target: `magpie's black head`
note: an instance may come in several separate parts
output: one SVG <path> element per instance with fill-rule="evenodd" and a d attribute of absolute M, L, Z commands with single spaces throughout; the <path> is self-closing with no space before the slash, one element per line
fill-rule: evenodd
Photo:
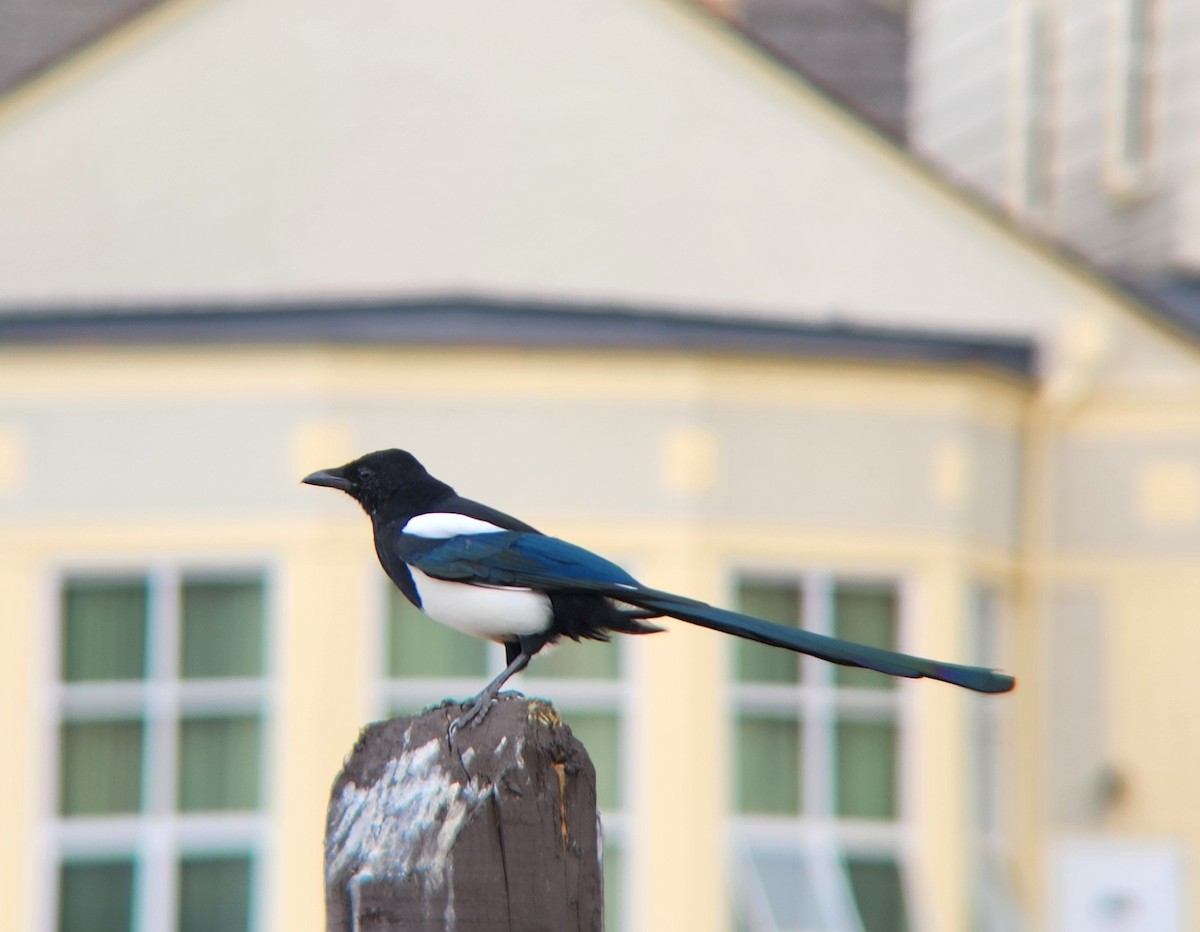
<path fill-rule="evenodd" d="M 411 453 L 397 449 L 388 449 L 367 454 L 340 467 L 320 470 L 305 477 L 302 482 L 306 484 L 340 489 L 359 502 L 366 512 L 373 517 L 418 513 L 426 505 L 445 495 L 454 493 L 451 487 L 432 477 Z"/>

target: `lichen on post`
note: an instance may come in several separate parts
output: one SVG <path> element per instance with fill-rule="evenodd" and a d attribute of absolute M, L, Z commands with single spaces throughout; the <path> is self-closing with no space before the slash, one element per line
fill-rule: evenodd
<path fill-rule="evenodd" d="M 327 822 L 325 851 L 327 932 L 534 932 L 599 932 L 603 928 L 601 867 L 594 770 L 586 751 L 548 703 L 505 694 L 479 725 L 458 732 L 451 743 L 447 730 L 461 708 L 452 703 L 366 727 L 333 787 Z"/>

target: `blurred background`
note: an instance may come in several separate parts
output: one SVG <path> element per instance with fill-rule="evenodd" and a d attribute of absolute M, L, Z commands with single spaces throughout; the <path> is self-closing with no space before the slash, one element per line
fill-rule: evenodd
<path fill-rule="evenodd" d="M 364 722 L 478 691 L 503 655 L 416 618 L 377 567 L 365 518 L 346 497 L 299 486 L 301 476 L 377 448 L 403 446 L 458 490 L 622 562 L 647 583 L 824 633 L 1016 673 L 1016 693 L 984 699 L 932 682 L 894 682 L 671 624 L 666 634 L 544 652 L 518 685 L 554 701 L 595 757 L 604 822 L 609 930 L 716 932 L 1172 932 L 1194 927 L 1200 848 L 1200 685 L 1200 4 L 1195 0 L 733 0 L 709 7 L 686 1 L 167 0 L 0 0 L 0 838 L 0 928 L 38 932 L 315 932 L 323 928 L 322 838 L 329 786 Z"/>

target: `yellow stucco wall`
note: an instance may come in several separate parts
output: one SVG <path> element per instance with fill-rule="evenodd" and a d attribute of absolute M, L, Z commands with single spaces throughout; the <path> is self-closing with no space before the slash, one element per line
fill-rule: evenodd
<path fill-rule="evenodd" d="M 175 349 L 123 351 L 38 350 L 7 354 L 0 371 L 0 389 L 35 409 L 71 408 L 83 399 L 117 408 L 146 402 L 202 404 L 228 399 L 242 406 L 263 398 L 350 403 L 392 398 L 398 409 L 432 398 L 499 399 L 507 408 L 550 397 L 559 405 L 685 402 L 652 456 L 658 463 L 653 498 L 682 506 L 671 520 L 635 520 L 601 515 L 525 514 L 550 530 L 630 560 L 649 583 L 717 602 L 728 602 L 733 569 L 767 559 L 777 566 L 869 567 L 895 573 L 916 596 L 920 617 L 907 650 L 950 658 L 962 657 L 961 590 L 978 571 L 1011 574 L 1011 554 L 937 533 L 783 525 L 705 517 L 698 505 L 739 457 L 725 437 L 705 433 L 705 407 L 719 401 L 745 410 L 806 409 L 889 418 L 903 411 L 1010 429 L 1023 410 L 1023 389 L 1000 378 L 903 368 L 637 353 L 234 349 L 215 351 Z M 359 726 L 373 713 L 370 684 L 372 593 L 379 580 L 364 521 L 352 506 L 309 497 L 299 514 L 241 520 L 227 514 L 165 513 L 143 520 L 91 516 L 17 517 L 0 528 L 0 599 L 8 616 L 9 647 L 0 653 L 3 733 L 25 767 L 7 768 L 0 818 L 8 836 L 36 848 L 39 819 L 54 803 L 37 762 L 50 736 L 43 727 L 46 607 L 38 602 L 50 566 L 85 557 L 142 559 L 158 554 L 269 554 L 278 590 L 271 769 L 274 782 L 268 910 L 273 930 L 318 929 L 322 907 L 320 835 L 328 787 Z M 729 911 L 727 824 L 729 733 L 723 688 L 728 676 L 727 644 L 718 636 L 673 624 L 670 634 L 637 644 L 631 682 L 641 704 L 632 739 L 638 770 L 630 792 L 631 929 L 723 930 Z M 946 686 L 910 686 L 911 720 L 923 752 L 905 781 L 905 802 L 921 844 L 915 867 L 922 929 L 953 930 L 966 909 L 966 870 L 962 855 L 962 699 Z M 370 439 L 352 424 L 306 403 L 286 433 L 293 441 L 276 464 L 246 462 L 243 467 L 293 482 L 306 470 L 338 460 Z M 39 929 L 37 863 L 18 858 L 0 872 L 0 920 L 6 927 Z M 960 507 L 970 485 L 961 455 L 931 447 L 923 487 L 933 508 Z M 21 427 L 6 424 L 10 446 L 23 451 L 7 494 L 33 496 L 41 449 Z M 520 483 L 518 471 L 532 467 L 519 449 L 505 449 L 487 462 L 498 486 Z M 537 468 L 554 468 L 553 437 L 547 437 Z M 222 444 L 218 426 L 208 442 Z"/>
<path fill-rule="evenodd" d="M 1188 454 L 1200 408 L 1185 398 L 1097 394 L 1067 416 L 1045 419 L 1046 448 L 1034 443 L 1028 391 L 1013 382 L 973 373 L 797 361 L 636 353 L 365 349 L 173 350 L 8 352 L 0 363 L 0 386 L 11 405 L 0 423 L 0 492 L 7 515 L 0 529 L 0 604 L 5 606 L 6 649 L 0 653 L 0 733 L 15 765 L 4 766 L 0 826 L 12 844 L 0 875 L 0 924 L 13 929 L 43 929 L 41 819 L 55 803 L 40 762 L 46 755 L 47 588 L 52 568 L 78 559 L 139 560 L 158 554 L 266 554 L 276 576 L 278 627 L 273 643 L 272 826 L 268 910 L 272 929 L 317 930 L 321 913 L 320 838 L 328 785 L 359 728 L 375 711 L 369 683 L 379 577 L 362 516 L 351 506 L 291 489 L 299 475 L 378 442 L 379 423 L 360 420 L 366 405 L 394 406 L 396 417 L 433 399 L 487 400 L 511 411 L 550 399 L 556 412 L 615 405 L 615 413 L 667 404 L 657 441 L 612 489 L 630 502 L 567 513 L 517 507 L 540 499 L 539 482 L 564 460 L 551 433 L 535 451 L 493 435 L 489 449 L 466 459 L 453 441 L 431 453 L 445 465 L 494 486 L 476 493 L 559 534 L 628 560 L 648 583 L 727 603 L 735 570 L 758 565 L 871 569 L 901 578 L 915 617 L 905 649 L 953 660 L 964 656 L 963 591 L 983 579 L 1011 595 L 1011 655 L 1021 686 L 1010 699 L 1010 772 L 1006 802 L 1017 892 L 1036 921 L 1047 912 L 1046 854 L 1059 832 L 1044 813 L 1046 665 L 1042 629 L 1047 588 L 1070 583 L 1097 592 L 1105 605 L 1109 693 L 1106 740 L 1127 792 L 1088 832 L 1121 837 L 1170 837 L 1194 851 L 1200 832 L 1187 798 L 1200 768 L 1190 670 L 1198 589 L 1191 552 L 1083 552 L 1061 535 L 1053 468 L 1083 470 L 1118 451 L 1127 458 L 1094 506 L 1141 523 L 1146 547 L 1194 530 Z M 820 525 L 737 517 L 709 507 L 741 466 L 721 406 L 748 418 L 826 414 L 839 424 L 907 417 L 1014 432 L 1024 438 L 1020 508 L 1037 512 L 1010 547 L 972 535 L 970 522 L 933 527 Z M 718 636 L 673 624 L 670 634 L 634 644 L 629 682 L 641 707 L 630 739 L 638 769 L 628 797 L 631 929 L 723 929 L 731 906 L 727 846 L 730 736 L 725 704 L 729 646 Z M 25 410 L 45 419 L 87 403 L 103 411 L 139 410 L 147 401 L 179 406 L 294 402 L 277 463 L 243 461 L 244 469 L 287 487 L 270 514 L 207 513 L 181 500 L 179 513 L 149 513 L 42 514 L 21 509 L 39 496 L 47 439 L 11 412 Z M 904 693 L 918 754 L 904 774 L 904 803 L 918 848 L 913 867 L 919 928 L 933 932 L 959 929 L 970 904 L 964 746 L 965 696 L 936 684 L 911 684 Z M 930 432 L 917 490 L 929 515 L 971 515 L 974 501 L 1003 492 L 980 484 L 980 447 Z M 215 479 L 206 465 L 183 488 Z M 222 444 L 219 419 L 208 442 Z"/>

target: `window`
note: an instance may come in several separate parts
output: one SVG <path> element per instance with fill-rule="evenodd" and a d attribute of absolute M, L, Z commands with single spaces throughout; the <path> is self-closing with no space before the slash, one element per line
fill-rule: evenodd
<path fill-rule="evenodd" d="M 1119 196 L 1135 193 L 1147 180 L 1152 147 L 1152 117 L 1156 72 L 1156 5 L 1154 0 L 1113 0 L 1114 5 L 1112 54 L 1110 68 L 1111 99 L 1108 166 L 1111 185 Z"/>
<path fill-rule="evenodd" d="M 735 836 L 738 926 L 748 932 L 779 932 L 796 929 L 906 932 L 910 928 L 904 878 L 900 769 L 903 735 L 900 698 L 895 679 L 859 668 L 837 666 L 749 642 L 733 641 Z M 796 579 L 741 578 L 736 588 L 740 610 L 784 624 L 887 648 L 897 647 L 900 611 L 897 588 L 889 583 L 865 582 L 813 574 Z"/>
<path fill-rule="evenodd" d="M 967 735 L 969 752 L 967 790 L 969 838 L 972 844 L 972 928 L 984 932 L 1016 932 L 1027 927 L 1020 912 L 1008 869 L 1003 807 L 1003 734 L 1006 705 L 988 696 L 970 695 L 968 700 Z M 971 664 L 1005 669 L 1002 600 L 996 589 L 981 585 L 971 588 L 966 622 Z"/>
<path fill-rule="evenodd" d="M 627 769 L 623 763 L 628 703 L 632 697 L 624 678 L 623 642 L 629 640 L 616 635 L 611 642 L 586 641 L 577 643 L 565 640 L 540 652 L 521 676 L 510 681 L 509 687 L 550 699 L 565 722 L 586 747 L 596 769 L 598 801 L 603 820 L 606 929 L 619 930 L 622 926 L 621 907 L 626 889 L 623 850 Z M 427 618 L 390 584 L 387 589 L 381 705 L 385 714 L 411 714 L 448 696 L 465 699 L 478 693 L 505 665 L 503 647 L 458 633 Z"/>
<path fill-rule="evenodd" d="M 263 807 L 263 742 L 266 719 L 266 588 L 262 574 L 165 570 L 123 575 L 69 574 L 58 586 L 58 682 L 54 697 L 57 737 L 57 802 L 52 834 L 57 865 L 57 932 L 247 932 L 259 906 L 255 895 L 266 835 Z"/>
<path fill-rule="evenodd" d="M 1029 215 L 1044 216 L 1050 210 L 1053 192 L 1054 121 L 1054 78 L 1055 52 L 1053 28 L 1054 20 L 1049 0 L 1026 0 L 1018 7 L 1020 52 L 1018 122 L 1020 146 L 1018 200 L 1021 211 Z"/>
<path fill-rule="evenodd" d="M 1002 822 L 1000 811 L 1001 801 L 1000 782 L 1001 776 L 1000 715 L 1004 707 L 986 696 L 972 695 L 968 697 L 970 704 L 968 733 L 971 754 L 970 805 L 969 823 L 973 830 L 972 835 L 988 845 L 996 843 Z M 971 592 L 968 619 L 968 638 L 971 651 L 970 663 L 993 668 L 1001 668 L 999 598 L 995 590 L 976 586 Z"/>

